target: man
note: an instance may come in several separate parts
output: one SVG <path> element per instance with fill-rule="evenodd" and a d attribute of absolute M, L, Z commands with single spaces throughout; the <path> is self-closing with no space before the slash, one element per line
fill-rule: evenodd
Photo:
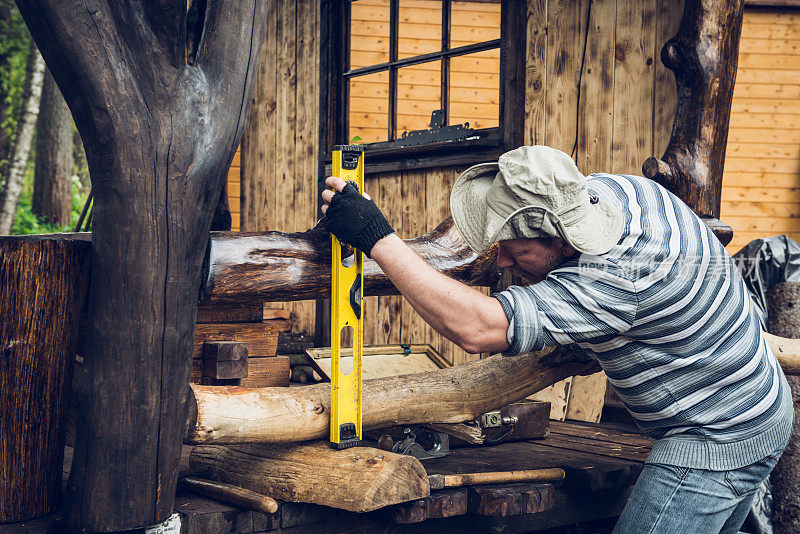
<path fill-rule="evenodd" d="M 480 254 L 498 242 L 497 266 L 512 268 L 533 282 L 530 286 L 514 286 L 490 297 L 434 271 L 396 236 L 377 207 L 339 179 L 329 177 L 323 197 L 328 230 L 372 257 L 416 310 L 435 329 L 470 352 L 501 352 L 510 356 L 561 344 L 576 343 L 594 355 L 642 431 L 654 441 L 653 449 L 614 531 L 620 533 L 736 533 L 744 521 L 755 491 L 774 466 L 790 435 L 793 415 L 790 389 L 764 338 L 743 281 L 721 243 L 685 204 L 655 183 L 641 177 L 598 174 L 585 178 L 566 154 L 546 147 L 523 147 L 502 155 L 497 163 L 474 166 L 460 175 L 451 192 L 451 212 L 462 237 Z"/>

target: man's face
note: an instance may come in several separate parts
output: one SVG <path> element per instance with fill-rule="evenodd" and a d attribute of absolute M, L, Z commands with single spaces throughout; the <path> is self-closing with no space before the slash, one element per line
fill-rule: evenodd
<path fill-rule="evenodd" d="M 576 252 L 560 238 L 542 239 L 519 238 L 517 239 L 503 240 L 498 243 L 497 267 L 510 268 L 512 272 L 534 283 L 544 280 L 548 274 L 563 263 L 565 259 Z"/>

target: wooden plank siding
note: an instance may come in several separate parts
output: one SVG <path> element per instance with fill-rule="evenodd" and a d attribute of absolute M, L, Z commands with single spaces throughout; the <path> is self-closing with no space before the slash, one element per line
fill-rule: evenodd
<path fill-rule="evenodd" d="M 683 4 L 669 0 L 528 0 L 526 38 L 526 81 L 524 143 L 552 145 L 572 154 L 582 172 L 619 172 L 640 174 L 645 158 L 663 154 L 671 129 L 676 101 L 674 75 L 660 63 L 660 48 L 676 32 Z M 316 185 L 319 120 L 319 1 L 274 0 L 271 9 L 253 107 L 243 145 L 241 168 L 237 154 L 229 174 L 229 193 L 235 229 L 303 231 L 316 221 Z M 753 238 L 782 233 L 800 238 L 800 16 L 796 9 L 746 9 L 723 185 L 722 219 L 735 229 L 732 252 Z M 370 175 L 366 187 L 402 237 L 409 238 L 431 230 L 449 215 L 449 189 L 463 166 Z M 453 364 L 474 359 L 431 330 L 401 297 L 372 297 L 365 300 L 366 344 L 429 342 Z M 497 51 L 489 51 L 451 70 L 451 123 L 469 121 L 473 126 L 498 124 Z M 427 127 L 431 109 L 439 109 L 439 63 L 400 71 L 398 130 Z M 384 72 L 351 84 L 351 133 L 367 141 L 387 137 L 388 77 Z M 360 0 L 354 2 L 353 67 L 388 59 L 388 0 Z M 438 4 L 428 0 L 401 1 L 401 22 L 409 25 L 399 38 L 399 57 L 431 51 L 441 39 Z M 499 36 L 499 3 L 454 2 L 452 47 Z M 295 315 L 295 329 L 314 330 L 313 303 L 288 304 Z"/>
<path fill-rule="evenodd" d="M 745 10 L 724 173 L 722 194 L 721 219 L 734 228 L 734 238 L 727 248 L 733 254 L 753 239 L 780 234 L 785 234 L 800 241 L 800 12 L 796 9 L 769 8 Z"/>

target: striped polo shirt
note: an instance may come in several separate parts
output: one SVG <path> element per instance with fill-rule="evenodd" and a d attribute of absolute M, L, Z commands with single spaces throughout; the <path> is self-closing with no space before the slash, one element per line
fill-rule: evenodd
<path fill-rule="evenodd" d="M 551 272 L 544 281 L 528 286 L 513 286 L 496 295 L 510 320 L 508 356 L 575 342 L 595 357 L 619 396 L 644 433 L 655 442 L 648 462 L 714 470 L 734 469 L 757 462 L 786 442 L 791 431 L 793 411 L 790 389 L 776 359 L 767 345 L 744 282 L 731 258 L 706 225 L 679 199 L 651 180 L 634 176 L 595 174 L 587 177 L 589 191 L 621 209 L 626 219 L 623 237 L 608 253 L 597 256 L 577 253 Z"/>

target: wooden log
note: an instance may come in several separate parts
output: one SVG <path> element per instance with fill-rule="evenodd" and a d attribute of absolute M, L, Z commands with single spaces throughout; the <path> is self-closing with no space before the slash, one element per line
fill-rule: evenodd
<path fill-rule="evenodd" d="M 54 512 L 60 504 L 65 425 L 79 320 L 85 296 L 91 253 L 91 243 L 41 237 L 0 237 L 0 370 L 0 522 L 20 521 Z"/>
<path fill-rule="evenodd" d="M 412 457 L 366 447 L 355 447 L 340 451 L 333 450 L 326 441 L 304 444 L 276 445 L 234 445 L 230 446 L 206 445 L 195 447 L 190 456 L 190 467 L 206 477 L 288 501 L 313 503 L 358 512 L 367 512 L 390 505 L 430 496 L 427 474 L 419 461 Z"/>
<path fill-rule="evenodd" d="M 659 159 L 651 157 L 643 165 L 643 174 L 659 183 L 678 196 L 700 216 L 719 219 L 720 211 L 722 178 L 732 97 L 737 69 L 739 42 L 742 24 L 744 0 L 686 0 L 678 33 L 663 46 L 661 59 L 665 66 L 674 72 L 677 84 L 678 102 L 670 140 L 663 156 Z"/>
<path fill-rule="evenodd" d="M 595 366 L 594 361 L 576 360 L 580 356 L 572 355 L 565 361 L 558 361 L 558 353 L 553 348 L 540 352 L 511 357 L 498 355 L 467 364 L 440 370 L 403 376 L 365 380 L 363 386 L 363 429 L 371 429 L 406 424 L 437 422 L 456 423 L 474 419 L 486 412 L 519 400 L 565 377 L 581 373 Z M 192 385 L 186 439 L 191 443 L 276 443 L 322 439 L 329 434 L 330 385 L 325 383 L 295 388 L 272 388 L 254 389 Z"/>
<path fill-rule="evenodd" d="M 253 233 L 212 233 L 206 258 L 207 271 L 201 291 L 201 298 L 205 304 L 213 303 L 286 301 L 327 298 L 330 294 L 330 235 L 324 232 L 310 231 L 304 233 L 288 234 L 277 232 Z M 491 286 L 500 275 L 495 264 L 496 246 L 481 256 L 474 253 L 463 240 L 449 217 L 430 233 L 406 241 L 418 254 L 435 268 L 454 278 L 470 285 Z M 364 296 L 400 294 L 372 259 L 364 258 Z"/>
<path fill-rule="evenodd" d="M 769 333 L 765 333 L 764 335 L 769 345 L 786 375 L 800 375 L 800 339 L 791 339 L 786 337 L 782 337 Z M 790 334 L 793 337 L 800 337 L 800 332 L 775 329 L 779 331 Z"/>
<path fill-rule="evenodd" d="M 800 532 L 800 464 L 800 414 L 797 409 L 800 404 L 800 376 L 788 376 L 787 380 L 792 391 L 793 403 L 795 414 L 791 438 L 771 475 L 773 495 L 773 523 L 775 534 L 786 534 Z M 800 338 L 800 282 L 781 282 L 771 289 L 768 296 L 768 330 L 776 335 L 792 338 Z M 780 352 L 773 347 L 776 357 Z"/>
<path fill-rule="evenodd" d="M 76 444 L 64 515 L 68 527 L 86 531 L 128 530 L 160 523 L 172 514 L 178 471 L 198 293 L 211 219 L 244 129 L 264 31 L 268 2 L 225 0 L 182 2 L 159 0 L 93 0 L 90 6 L 56 0 L 19 0 L 18 8 L 73 114 L 86 150 L 93 188 L 93 242 L 88 327 L 84 356 L 88 380 L 79 390 Z"/>

